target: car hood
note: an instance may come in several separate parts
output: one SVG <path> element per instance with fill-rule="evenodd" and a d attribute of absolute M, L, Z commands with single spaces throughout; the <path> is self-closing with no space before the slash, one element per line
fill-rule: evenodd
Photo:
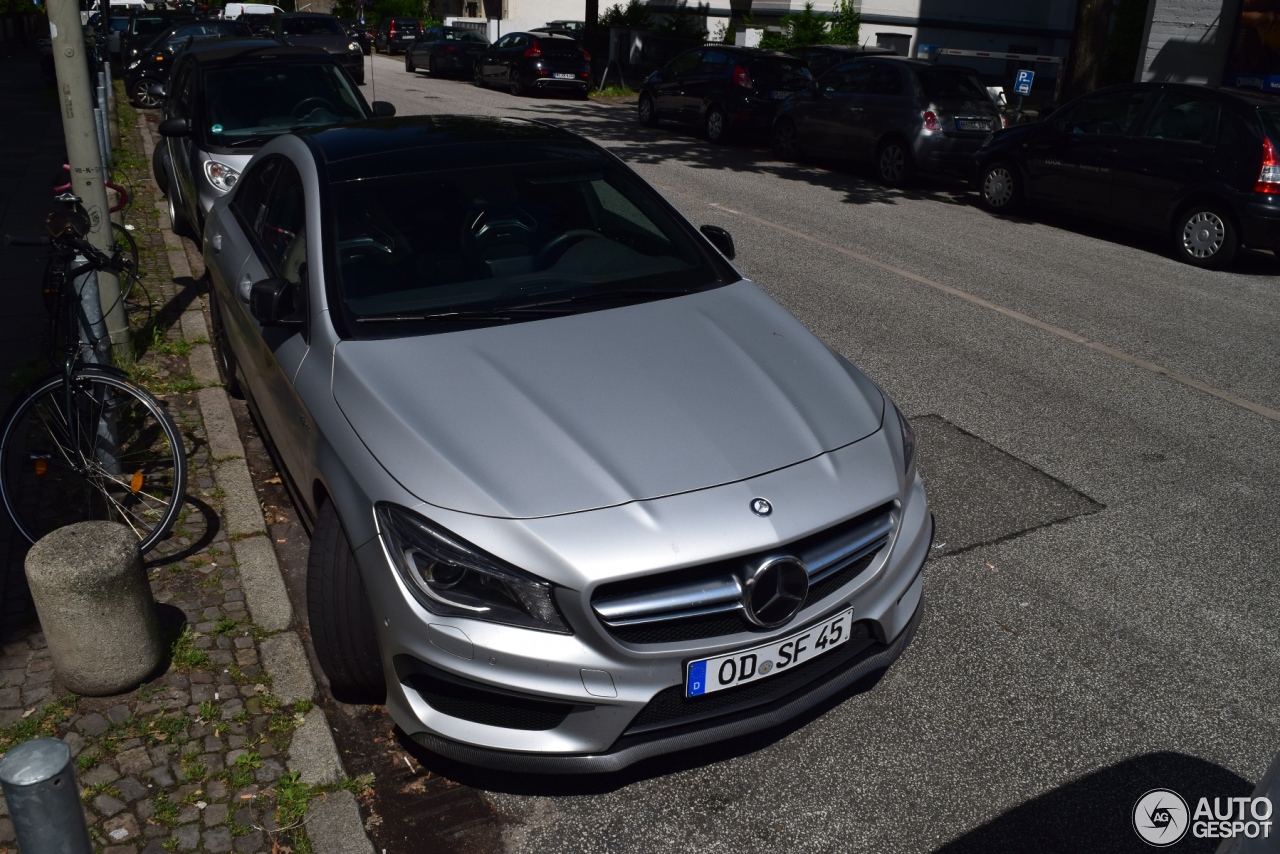
<path fill-rule="evenodd" d="M 315 35 L 299 35 L 283 37 L 284 42 L 290 46 L 323 48 L 330 53 L 348 53 L 350 44 L 355 38 L 342 34 L 317 34 Z"/>
<path fill-rule="evenodd" d="M 825 346 L 798 321 L 748 281 L 705 292 L 614 309 L 498 327 L 389 340 L 341 342 L 334 351 L 333 393 L 340 408 L 370 452 L 404 487 L 428 504 L 462 512 L 507 518 L 530 518 L 570 513 L 717 486 L 789 466 L 859 440 L 879 430 L 885 401 L 872 382 Z"/>

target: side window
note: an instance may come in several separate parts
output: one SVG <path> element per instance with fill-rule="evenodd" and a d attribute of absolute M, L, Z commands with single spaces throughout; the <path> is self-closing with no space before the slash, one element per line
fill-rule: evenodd
<path fill-rule="evenodd" d="M 1217 127 L 1219 108 L 1216 104 L 1197 95 L 1177 92 L 1165 92 L 1148 121 L 1143 136 L 1147 138 L 1212 145 Z"/>
<path fill-rule="evenodd" d="M 667 72 L 673 75 L 685 75 L 693 72 L 697 67 L 704 51 L 700 50 L 692 50 L 678 57 L 669 64 L 667 68 Z"/>
<path fill-rule="evenodd" d="M 173 75 L 171 84 L 173 96 L 168 102 L 170 117 L 187 118 L 192 114 L 190 110 L 194 77 L 192 62 L 187 62 Z"/>
<path fill-rule="evenodd" d="M 830 93 L 851 94 L 863 94 L 869 92 L 871 79 L 873 74 L 873 67 L 868 64 L 837 67 L 822 78 L 823 91 Z"/>
<path fill-rule="evenodd" d="M 257 236 L 268 263 L 279 276 L 295 283 L 299 282 L 301 277 L 300 269 L 306 263 L 306 213 L 302 181 L 292 163 L 282 158 L 279 162 L 279 175 L 267 199 Z"/>
<path fill-rule="evenodd" d="M 1217 138 L 1217 145 L 1223 148 L 1234 148 L 1241 145 L 1246 140 L 1246 132 L 1241 126 L 1239 121 L 1228 111 L 1223 111 L 1220 117 Z"/>
<path fill-rule="evenodd" d="M 528 44 L 528 38 L 520 35 L 513 35 L 508 47 L 515 49 L 525 48 Z"/>
<path fill-rule="evenodd" d="M 230 203 L 230 207 L 238 217 L 245 232 L 252 235 L 258 235 L 261 231 L 267 198 L 276 177 L 279 173 L 283 158 L 278 156 L 268 158 L 256 164 L 240 182 Z"/>
<path fill-rule="evenodd" d="M 706 50 L 697 69 L 698 75 L 715 76 L 723 76 L 728 74 L 731 68 L 729 55 L 722 51 L 712 50 Z"/>
<path fill-rule="evenodd" d="M 1090 135 L 1122 135 L 1128 132 L 1147 99 L 1148 92 L 1139 90 L 1130 90 L 1097 95 L 1084 101 L 1058 126 L 1067 133 Z"/>
<path fill-rule="evenodd" d="M 903 91 L 901 76 L 895 68 L 882 64 L 877 64 L 873 66 L 868 85 L 868 93 L 878 95 L 901 95 Z"/>

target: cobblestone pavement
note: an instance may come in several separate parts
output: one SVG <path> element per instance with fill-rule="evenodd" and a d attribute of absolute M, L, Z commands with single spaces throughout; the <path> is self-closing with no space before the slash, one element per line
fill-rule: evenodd
<path fill-rule="evenodd" d="M 74 755 L 87 819 L 96 846 L 107 853 L 310 851 L 304 820 L 311 797 L 363 790 L 369 781 L 341 779 L 340 770 L 319 784 L 286 767 L 292 733 L 309 721 L 310 689 L 290 689 L 279 699 L 260 658 L 262 643 L 273 635 L 251 621 L 231 540 L 219 523 L 225 497 L 215 483 L 212 459 L 187 356 L 195 342 L 183 340 L 178 318 L 197 296 L 197 282 L 172 278 L 156 206 L 160 199 L 150 179 L 131 110 L 121 109 L 122 137 L 135 151 L 122 153 L 119 164 L 139 196 L 127 220 L 135 225 L 146 293 L 136 293 L 130 311 L 139 345 L 146 351 L 135 373 L 164 402 L 183 434 L 189 457 L 188 499 L 170 536 L 146 556 L 150 582 L 171 651 L 165 671 L 129 694 L 106 698 L 76 697 L 59 687 L 43 635 L 34 626 L 0 646 L 0 754 L 22 741 L 41 735 L 64 739 Z M 0 854 L 12 852 L 15 829 L 0 798 Z"/>

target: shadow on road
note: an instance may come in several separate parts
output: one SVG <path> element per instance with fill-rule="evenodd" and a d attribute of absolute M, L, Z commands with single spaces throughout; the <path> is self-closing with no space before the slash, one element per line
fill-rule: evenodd
<path fill-rule="evenodd" d="M 1039 854 L 1099 852 L 1151 851 L 1151 847 L 1137 836 L 1132 824 L 1132 810 L 1141 796 L 1154 788 L 1169 789 L 1183 797 L 1193 815 L 1199 798 L 1224 798 L 1250 795 L 1253 785 L 1225 768 L 1193 756 L 1170 752 L 1158 752 L 1135 757 L 1063 785 L 1016 807 L 937 850 L 936 854 L 1023 854 L 1031 850 Z M 1176 847 L 1179 852 L 1213 852 L 1221 840 L 1195 838 L 1190 832 Z M 1174 815 L 1174 821 L 1185 821 L 1191 817 Z"/>

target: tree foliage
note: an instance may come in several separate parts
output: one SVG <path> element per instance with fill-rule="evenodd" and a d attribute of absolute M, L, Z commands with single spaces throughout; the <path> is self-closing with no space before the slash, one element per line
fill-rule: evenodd
<path fill-rule="evenodd" d="M 639 0 L 630 0 L 625 7 L 619 4 L 608 8 L 599 18 L 599 22 L 602 27 L 621 27 L 641 29 L 647 28 L 651 25 L 652 18 L 647 6 Z"/>
<path fill-rule="evenodd" d="M 670 37 L 700 42 L 705 41 L 707 34 L 703 18 L 690 14 L 686 3 L 680 2 L 668 19 L 656 28 L 656 32 Z"/>
<path fill-rule="evenodd" d="M 831 25 L 826 34 L 826 43 L 835 44 L 856 45 L 860 44 L 860 15 L 855 6 L 853 0 L 837 0 L 831 17 Z"/>

